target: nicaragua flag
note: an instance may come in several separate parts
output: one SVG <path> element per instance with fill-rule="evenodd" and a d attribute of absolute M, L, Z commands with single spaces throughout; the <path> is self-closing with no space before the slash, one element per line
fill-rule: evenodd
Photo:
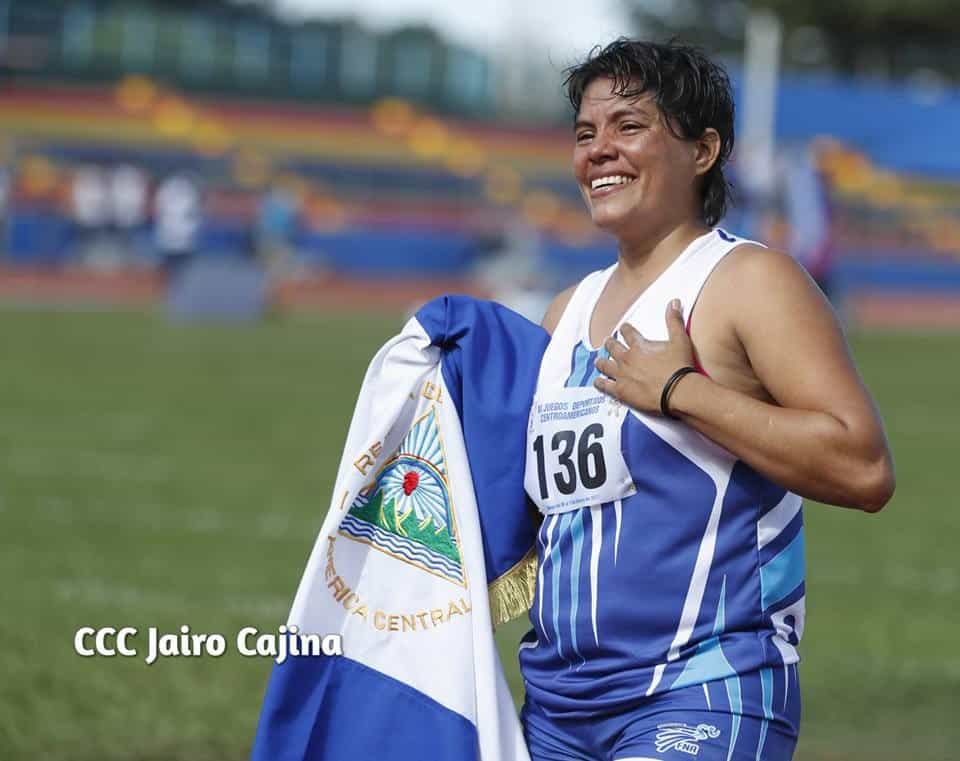
<path fill-rule="evenodd" d="M 445 296 L 428 303 L 373 358 L 359 394 L 329 509 L 298 589 L 288 621 L 302 633 L 341 634 L 343 655 L 293 656 L 274 668 L 264 701 L 252 755 L 253 761 L 352 761 L 356 759 L 521 761 L 529 758 L 495 646 L 493 625 L 526 612 L 533 597 L 535 524 L 523 487 L 525 433 L 537 372 L 549 336 L 539 327 L 500 305 L 463 296 Z"/>

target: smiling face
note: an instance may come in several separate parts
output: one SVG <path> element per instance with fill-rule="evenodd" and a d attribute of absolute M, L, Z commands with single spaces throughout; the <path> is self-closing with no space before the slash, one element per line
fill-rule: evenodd
<path fill-rule="evenodd" d="M 622 239 L 644 237 L 665 227 L 699 218 L 701 207 L 696 178 L 702 173 L 701 146 L 695 141 L 684 141 L 672 134 L 657 105 L 648 93 L 637 97 L 624 97 L 613 93 L 613 80 L 606 78 L 597 78 L 589 84 L 584 92 L 575 125 L 574 175 L 596 225 Z"/>

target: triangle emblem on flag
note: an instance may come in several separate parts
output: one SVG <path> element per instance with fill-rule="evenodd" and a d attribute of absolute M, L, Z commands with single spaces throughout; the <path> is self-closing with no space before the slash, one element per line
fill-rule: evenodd
<path fill-rule="evenodd" d="M 394 454 L 386 461 L 376 475 L 373 483 L 361 491 L 350 507 L 340 526 L 340 535 L 365 543 L 397 559 L 449 580 L 461 586 L 466 586 L 456 524 L 451 501 L 444 450 L 435 406 L 431 406 L 428 412 L 414 423 Z"/>

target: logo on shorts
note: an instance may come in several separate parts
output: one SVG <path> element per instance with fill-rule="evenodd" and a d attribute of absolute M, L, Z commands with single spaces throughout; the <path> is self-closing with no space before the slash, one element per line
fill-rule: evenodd
<path fill-rule="evenodd" d="M 660 753 L 673 749 L 694 756 L 698 755 L 700 749 L 699 741 L 720 737 L 720 730 L 714 726 L 703 723 L 693 726 L 678 722 L 657 724 L 658 731 L 655 737 L 656 750 Z"/>

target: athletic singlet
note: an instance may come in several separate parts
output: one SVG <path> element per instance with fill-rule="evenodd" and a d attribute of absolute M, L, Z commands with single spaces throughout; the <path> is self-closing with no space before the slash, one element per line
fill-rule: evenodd
<path fill-rule="evenodd" d="M 608 397 L 596 398 L 594 360 L 605 351 L 591 346 L 588 323 L 615 265 L 587 276 L 577 287 L 556 328 L 542 362 L 528 431 L 526 487 L 545 515 L 538 537 L 538 571 L 535 597 L 530 615 L 532 627 L 520 645 L 520 664 L 528 695 L 548 714 L 575 717 L 620 710 L 661 693 L 697 684 L 722 690 L 731 713 L 771 718 L 785 706 L 804 621 L 804 556 L 801 499 L 763 476 L 684 423 L 623 408 Z M 670 300 L 679 297 L 687 320 L 705 282 L 721 258 L 744 241 L 716 228 L 692 242 L 623 316 L 649 340 L 666 340 L 665 310 Z"/>

